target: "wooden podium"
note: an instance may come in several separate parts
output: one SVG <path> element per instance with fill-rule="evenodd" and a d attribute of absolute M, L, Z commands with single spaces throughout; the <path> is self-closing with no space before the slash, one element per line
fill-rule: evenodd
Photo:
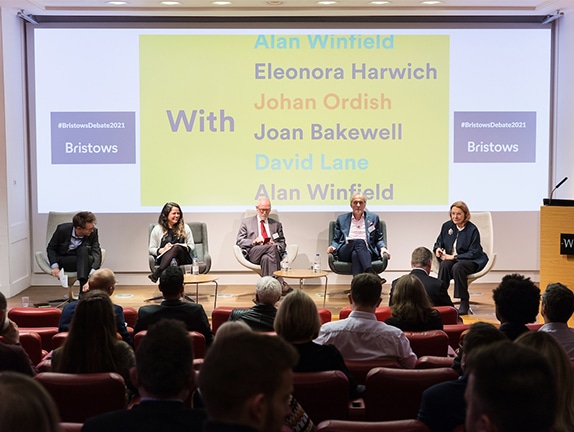
<path fill-rule="evenodd" d="M 543 292 L 549 283 L 560 282 L 566 285 L 574 291 L 574 255 L 562 255 L 560 252 L 560 242 L 561 234 L 574 234 L 574 201 L 567 201 L 561 200 L 562 205 L 545 205 L 540 208 L 540 289 Z"/>

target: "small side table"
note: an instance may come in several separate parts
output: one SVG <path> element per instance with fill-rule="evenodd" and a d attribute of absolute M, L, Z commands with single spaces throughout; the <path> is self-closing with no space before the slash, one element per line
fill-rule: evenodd
<path fill-rule="evenodd" d="M 217 300 L 218 292 L 218 283 L 217 281 L 218 277 L 207 274 L 201 274 L 197 275 L 189 274 L 184 274 L 184 286 L 190 284 L 196 284 L 196 303 L 198 303 L 198 284 L 209 283 L 211 282 L 215 284 L 214 305 L 215 309 Z"/>
<path fill-rule="evenodd" d="M 316 273 L 311 269 L 294 269 L 286 271 L 280 270 L 275 271 L 274 275 L 279 277 L 288 278 L 299 279 L 299 288 L 302 289 L 303 280 L 306 279 L 320 278 L 324 277 L 325 281 L 323 301 L 323 307 L 325 307 L 326 296 L 327 292 L 328 280 L 328 272 L 322 271 Z"/>

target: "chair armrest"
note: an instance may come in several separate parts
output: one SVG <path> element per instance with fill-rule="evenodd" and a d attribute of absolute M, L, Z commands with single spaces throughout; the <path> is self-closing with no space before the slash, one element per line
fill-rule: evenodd
<path fill-rule="evenodd" d="M 234 253 L 235 257 L 239 263 L 248 268 L 256 271 L 260 272 L 260 266 L 256 264 L 252 263 L 245 258 L 241 249 L 238 245 L 234 245 L 233 247 L 234 249 Z"/>
<path fill-rule="evenodd" d="M 48 273 L 46 274 L 51 274 L 51 268 L 49 263 L 43 251 L 38 251 L 36 252 L 35 253 L 35 258 L 37 263 L 43 272 Z"/>
<path fill-rule="evenodd" d="M 298 245 L 296 244 L 290 244 L 286 246 L 286 251 L 288 258 L 288 262 L 291 263 L 295 260 L 298 254 Z"/>

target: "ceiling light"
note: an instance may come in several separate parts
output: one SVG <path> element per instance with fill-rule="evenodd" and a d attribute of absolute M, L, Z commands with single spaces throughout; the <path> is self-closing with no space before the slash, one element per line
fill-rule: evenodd
<path fill-rule="evenodd" d="M 375 5 L 381 5 L 390 4 L 391 2 L 392 1 L 381 0 L 379 1 L 371 1 L 370 4 Z"/>
<path fill-rule="evenodd" d="M 125 5 L 129 3 L 126 1 L 107 1 L 106 4 L 113 5 Z"/>
<path fill-rule="evenodd" d="M 323 1 L 318 1 L 317 3 L 321 5 L 332 5 L 338 3 L 335 1 L 325 0 Z"/>
<path fill-rule="evenodd" d="M 232 3 L 229 1 L 213 1 L 212 4 L 215 5 L 228 5 Z"/>
<path fill-rule="evenodd" d="M 269 5 L 274 6 L 278 6 L 283 4 L 283 1 L 267 1 L 266 4 Z"/>
<path fill-rule="evenodd" d="M 165 6 L 170 6 L 179 5 L 182 3 L 178 1 L 162 1 L 159 3 Z"/>
<path fill-rule="evenodd" d="M 422 1 L 421 4 L 426 5 L 432 5 L 441 4 L 442 2 L 443 1 L 433 0 L 428 0 L 426 1 Z"/>

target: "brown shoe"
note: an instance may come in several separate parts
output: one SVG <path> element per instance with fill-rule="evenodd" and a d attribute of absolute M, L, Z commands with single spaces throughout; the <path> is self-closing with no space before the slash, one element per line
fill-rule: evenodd
<path fill-rule="evenodd" d="M 293 291 L 293 288 L 289 286 L 286 282 L 283 282 L 282 287 L 282 294 L 280 295 L 284 296 Z"/>

